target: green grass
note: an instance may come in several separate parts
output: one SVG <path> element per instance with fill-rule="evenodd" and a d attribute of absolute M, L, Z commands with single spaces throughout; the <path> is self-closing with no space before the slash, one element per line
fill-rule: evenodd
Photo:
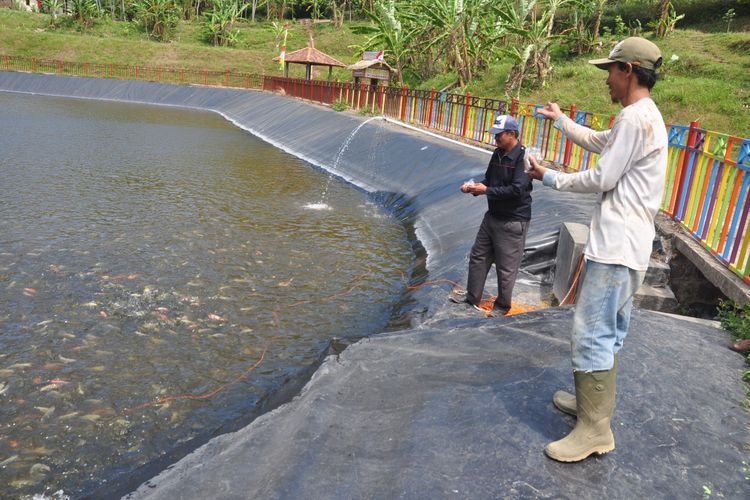
<path fill-rule="evenodd" d="M 687 125 L 692 121 L 698 121 L 700 126 L 715 131 L 750 138 L 750 33 L 709 34 L 691 30 L 679 30 L 663 40 L 654 40 L 661 48 L 665 63 L 661 70 L 663 78 L 654 87 L 653 96 L 668 123 Z M 554 71 L 545 88 L 534 90 L 523 89 L 519 97 L 522 102 L 539 103 L 554 100 L 565 106 L 575 103 L 578 109 L 603 113 L 616 113 L 620 107 L 611 104 L 605 82 L 607 73 L 587 64 L 587 60 L 605 56 L 614 40 L 610 40 L 600 53 L 580 57 L 560 59 L 554 62 Z M 501 92 L 510 65 L 501 63 L 492 67 L 485 79 L 473 83 L 467 88 L 474 95 L 496 95 Z M 668 63 L 673 54 L 680 59 Z"/>
<path fill-rule="evenodd" d="M 721 321 L 721 326 L 728 331 L 737 339 L 750 339 L 750 304 L 741 305 L 729 300 L 722 300 L 719 305 L 717 318 Z M 743 378 L 746 382 L 750 382 L 750 369 L 745 369 Z M 750 364 L 750 355 L 748 355 L 745 360 Z M 746 404 L 750 403 L 750 392 L 749 398 Z"/>
<path fill-rule="evenodd" d="M 198 24 L 180 22 L 174 41 L 166 43 L 152 41 L 130 24 L 103 19 L 84 30 L 68 20 L 62 21 L 60 27 L 51 27 L 48 15 L 0 9 L 0 54 L 93 63 L 217 70 L 229 69 L 236 72 L 280 74 L 279 65 L 271 60 L 278 54 L 270 24 L 265 22 L 240 22 L 238 44 L 231 48 L 210 46 L 201 39 Z M 750 138 L 750 32 L 712 33 L 692 29 L 677 31 L 664 40 L 656 40 L 667 62 L 674 53 L 680 58 L 663 66 L 664 78 L 657 83 L 653 94 L 667 122 L 686 125 L 693 121 L 710 130 Z M 571 58 L 560 47 L 554 50 L 554 70 L 544 89 L 523 89 L 517 98 L 524 103 L 542 103 L 554 99 L 566 108 L 574 102 L 580 110 L 608 114 L 617 112 L 620 108 L 610 103 L 605 83 L 606 73 L 587 64 L 588 59 L 605 55 L 615 40 L 605 40 L 600 53 Z M 349 24 L 339 31 L 330 24 L 312 25 L 316 47 L 347 65 L 356 61 L 353 46 L 363 42 L 363 37 L 352 33 Z M 504 82 L 511 64 L 501 60 L 462 90 L 476 96 L 504 99 Z M 308 34 L 302 25 L 290 22 L 287 53 L 307 46 Z M 427 81 L 407 83 L 414 88 L 443 88 L 455 81 L 455 75 L 441 73 Z M 332 76 L 341 81 L 351 79 L 351 72 L 345 69 L 335 69 Z M 304 66 L 290 65 L 290 77 L 304 77 Z M 327 78 L 327 68 L 314 68 L 314 78 Z M 747 26 L 747 19 L 736 19 L 732 27 Z"/>

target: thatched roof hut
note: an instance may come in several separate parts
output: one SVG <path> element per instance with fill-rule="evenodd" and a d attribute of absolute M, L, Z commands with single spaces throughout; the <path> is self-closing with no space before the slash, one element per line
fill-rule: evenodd
<path fill-rule="evenodd" d="M 329 70 L 328 75 L 328 80 L 331 79 L 333 67 L 347 67 L 343 63 L 313 47 L 308 47 L 292 52 L 286 55 L 284 63 L 284 77 L 288 77 L 288 69 L 290 63 L 302 64 L 306 64 L 306 74 L 305 79 L 310 80 L 312 72 L 312 66 L 328 66 Z M 272 60 L 279 61 L 278 55 Z"/>

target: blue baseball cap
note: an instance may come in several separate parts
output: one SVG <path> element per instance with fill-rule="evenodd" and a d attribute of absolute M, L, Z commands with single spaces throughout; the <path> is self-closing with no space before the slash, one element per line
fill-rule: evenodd
<path fill-rule="evenodd" d="M 491 128 L 487 132 L 494 135 L 506 131 L 519 131 L 518 124 L 516 119 L 509 115 L 497 115 L 493 124 Z"/>

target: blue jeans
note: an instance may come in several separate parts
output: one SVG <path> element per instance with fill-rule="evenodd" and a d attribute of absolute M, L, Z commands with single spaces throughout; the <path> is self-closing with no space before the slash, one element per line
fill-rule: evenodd
<path fill-rule="evenodd" d="M 645 278 L 645 272 L 633 270 L 625 266 L 586 261 L 576 302 L 571 343 L 573 370 L 589 372 L 612 369 L 614 362 L 614 354 L 620 350 L 628 331 L 633 296 Z"/>

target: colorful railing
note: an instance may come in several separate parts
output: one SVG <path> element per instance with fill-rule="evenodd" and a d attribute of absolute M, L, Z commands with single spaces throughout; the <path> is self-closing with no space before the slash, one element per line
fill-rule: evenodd
<path fill-rule="evenodd" d="M 750 237 L 748 212 L 750 208 L 750 140 L 703 130 L 695 123 L 690 127 L 672 125 L 669 130 L 669 168 L 661 209 L 685 227 L 696 239 L 726 266 L 750 285 Z M 572 143 L 537 112 L 539 105 L 480 98 L 468 95 L 361 84 L 313 81 L 266 76 L 263 88 L 329 104 L 342 103 L 356 110 L 365 110 L 491 146 L 493 139 L 487 132 L 497 112 L 513 114 L 519 121 L 521 139 L 524 144 L 540 148 L 544 159 L 577 172 L 595 166 L 599 156 Z M 573 105 L 564 111 L 577 123 L 596 130 L 603 130 L 611 127 L 616 116 L 579 111 Z"/>
<path fill-rule="evenodd" d="M 748 216 L 750 209 L 750 140 L 703 130 L 694 122 L 690 127 L 671 125 L 669 133 L 669 160 L 666 186 L 661 209 L 684 226 L 700 242 L 733 271 L 750 284 L 750 236 Z"/>
<path fill-rule="evenodd" d="M 467 141 L 491 145 L 494 139 L 486 132 L 497 113 L 508 113 L 518 118 L 523 144 L 540 148 L 544 159 L 574 171 L 581 171 L 595 166 L 599 156 L 587 151 L 568 140 L 537 112 L 539 105 L 485 98 L 442 92 L 344 82 L 297 79 L 233 72 L 67 62 L 0 55 L 0 70 L 38 72 L 72 76 L 142 80 L 171 83 L 264 89 L 330 105 L 343 104 L 355 110 L 363 110 L 452 135 Z M 664 212 L 680 223 L 706 248 L 726 266 L 750 285 L 750 276 L 750 139 L 707 131 L 694 123 L 689 127 L 673 124 L 669 130 L 669 164 L 666 187 L 661 208 Z M 565 112 L 579 124 L 598 130 L 610 128 L 615 116 L 579 111 L 572 105 Z"/>

